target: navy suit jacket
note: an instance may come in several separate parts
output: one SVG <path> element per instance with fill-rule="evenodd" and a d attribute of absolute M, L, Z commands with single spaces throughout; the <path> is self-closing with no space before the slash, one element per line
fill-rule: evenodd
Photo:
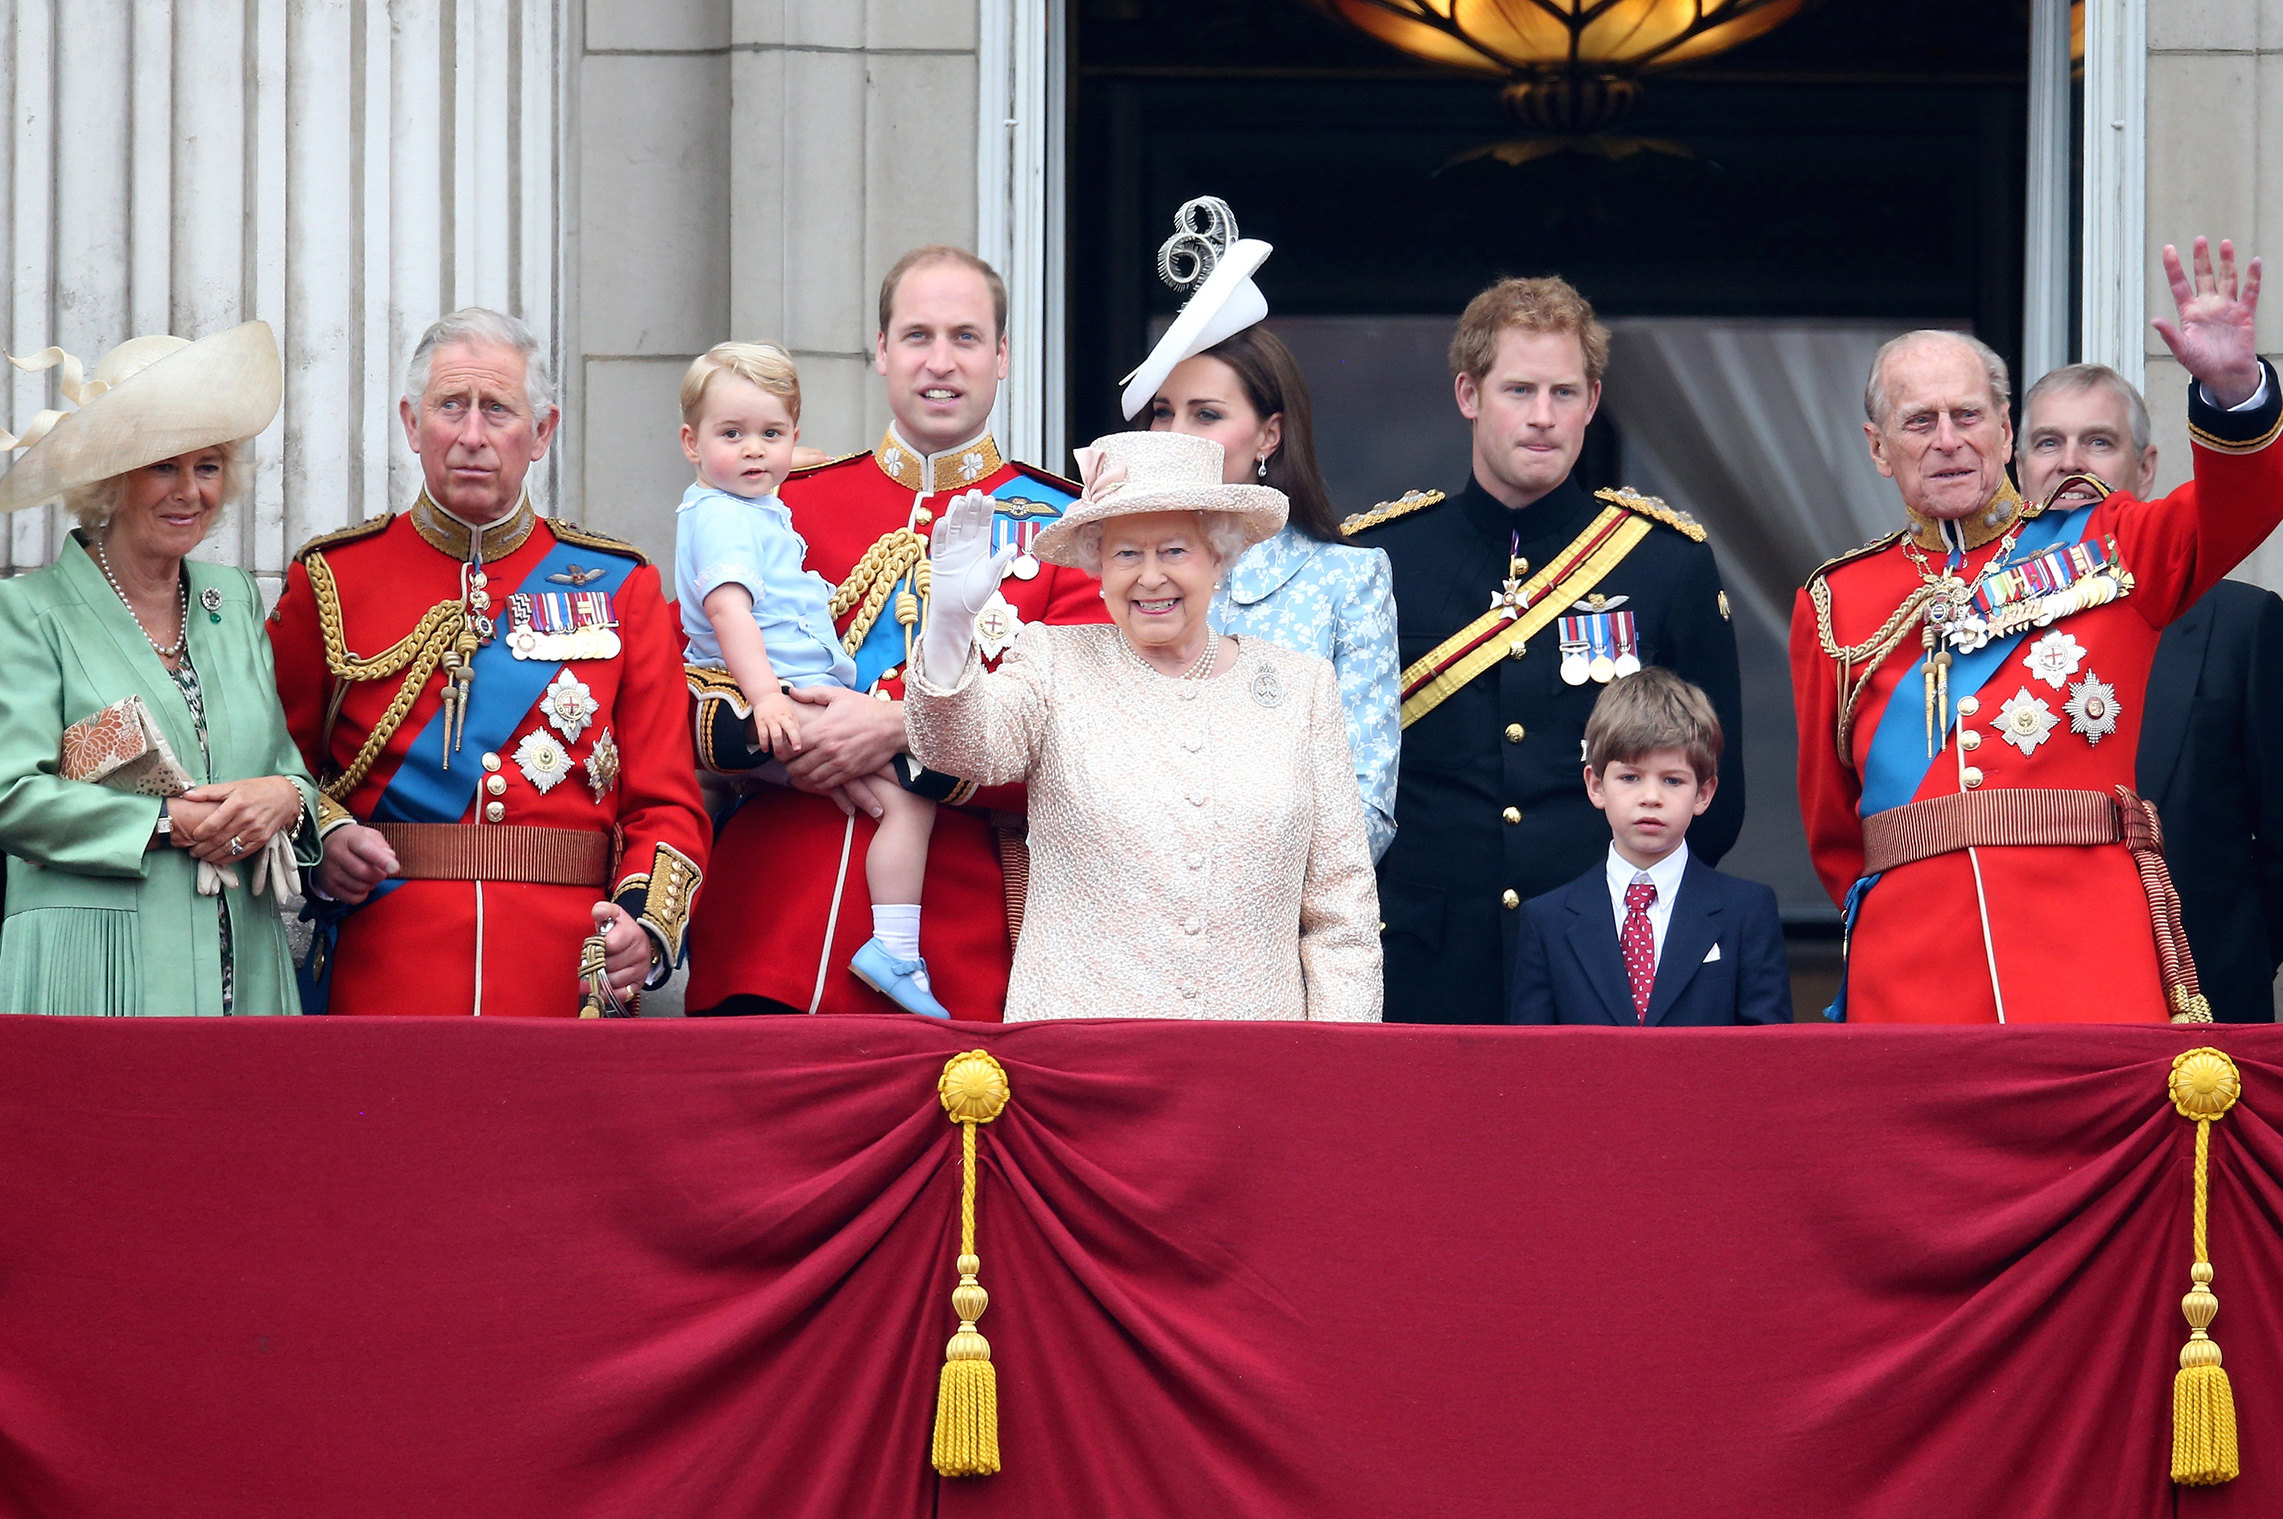
<path fill-rule="evenodd" d="M 1721 874 L 1692 855 L 1683 874 L 1666 933 L 1645 1022 L 1653 1027 L 1792 1023 L 1789 970 L 1775 896 L 1770 887 Z M 1585 876 L 1525 904 L 1507 1014 L 1509 1023 L 1639 1026 L 1620 948 L 1604 862 L 1598 862 Z"/>
<path fill-rule="evenodd" d="M 2268 1021 L 2274 1016 L 2270 984 L 2283 955 L 2283 604 L 2272 591 L 2224 579 L 2164 630 L 2150 674 L 2137 759 L 2139 792 L 2157 806 L 2163 826 L 2166 858 L 2181 897 L 2183 920 L 2204 992 L 2221 1021 Z"/>

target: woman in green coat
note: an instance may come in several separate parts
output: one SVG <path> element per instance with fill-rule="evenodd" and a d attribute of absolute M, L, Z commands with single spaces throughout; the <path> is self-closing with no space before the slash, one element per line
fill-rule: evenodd
<path fill-rule="evenodd" d="M 0 943 L 0 1012 L 123 1015 L 289 1014 L 301 1010 L 278 900 L 291 891 L 271 840 L 282 835 L 299 865 L 317 861 L 316 793 L 283 723 L 257 585 L 245 572 L 185 558 L 212 531 L 243 478 L 244 444 L 276 415 L 282 375 L 269 327 L 253 322 L 194 344 L 170 336 L 135 339 L 108 354 L 85 385 L 58 349 L 42 357 L 63 367 L 65 397 L 83 404 L 28 429 L 29 449 L 0 483 L 0 512 L 63 497 L 80 524 L 48 568 L 0 583 L 0 840 L 9 860 Z M 59 756 L 64 730 L 134 695 L 141 698 L 193 788 L 169 799 L 61 776 Z"/>

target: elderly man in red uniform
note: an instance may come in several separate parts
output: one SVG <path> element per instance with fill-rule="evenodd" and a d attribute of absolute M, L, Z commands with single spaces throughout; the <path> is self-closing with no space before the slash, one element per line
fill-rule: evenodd
<path fill-rule="evenodd" d="M 680 639 L 654 570 L 633 547 L 536 515 L 523 485 L 559 423 L 539 345 L 515 319 L 470 307 L 431 326 L 410 361 L 402 418 L 426 485 L 412 507 L 313 541 L 298 554 L 269 627 L 289 726 L 322 790 L 318 933 L 304 977 L 307 1010 L 359 1014 L 577 1015 L 584 1006 L 620 1011 L 623 994 L 662 983 L 675 965 L 709 845 L 682 696 Z M 590 938 L 599 938 L 600 963 L 581 968 Z"/>
<path fill-rule="evenodd" d="M 2006 481 L 2012 442 L 2004 366 L 1986 347 L 1953 333 L 1915 332 L 1886 345 L 1874 364 L 1865 402 L 1872 457 L 1902 492 L 1909 527 L 1817 570 L 1794 606 L 1791 651 L 1798 718 L 1800 795 L 1813 860 L 1850 924 L 1846 986 L 1832 1016 L 1883 1022 L 2154 1021 L 2207 1018 L 2156 843 L 2153 814 L 2130 791 L 2148 673 L 2163 627 L 2258 545 L 2283 516 L 2283 386 L 2252 348 L 2260 268 L 2255 259 L 2239 291 L 2232 246 L 2222 242 L 2216 275 L 2206 241 L 2195 242 L 2193 284 L 2170 246 L 2164 258 L 2179 316 L 2154 324 L 2189 374 L 2195 480 L 2159 501 L 2099 490 L 2023 504 Z"/>
<path fill-rule="evenodd" d="M 712 894 L 693 920 L 689 1008 L 720 1013 L 897 1011 L 850 972 L 849 960 L 871 932 L 862 867 L 873 821 L 844 815 L 823 793 L 895 760 L 904 767 L 903 678 L 926 613 L 926 554 L 931 527 L 957 495 L 978 491 L 993 499 L 996 543 L 1018 550 L 976 633 L 987 663 L 994 664 L 1026 622 L 1099 622 L 1107 617 L 1090 576 L 1039 562 L 1027 545 L 1078 496 L 1076 484 L 1002 457 L 986 425 L 1008 365 L 1005 286 L 988 264 L 961 249 L 935 245 L 904 254 L 881 286 L 874 366 L 886 379 L 892 424 L 873 449 L 795 474 L 780 493 L 808 547 L 807 566 L 839 584 L 832 608 L 857 665 L 857 690 L 821 686 L 793 694 L 816 707 L 782 785 L 759 785 L 720 830 L 715 865 L 744 889 Z M 940 801 L 922 895 L 923 943 L 934 994 L 958 1019 L 1000 1019 L 1026 869 L 1020 787 L 979 791 L 952 778 L 916 772 L 911 787 Z M 732 774 L 758 764 L 742 703 L 716 672 L 691 670 L 701 760 Z"/>

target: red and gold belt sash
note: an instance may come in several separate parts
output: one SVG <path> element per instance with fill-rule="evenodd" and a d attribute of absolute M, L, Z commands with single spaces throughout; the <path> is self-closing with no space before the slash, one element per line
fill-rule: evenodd
<path fill-rule="evenodd" d="M 1650 519 L 1614 505 L 1603 511 L 1543 569 L 1524 583 L 1519 594 L 1520 612 L 1502 602 L 1405 669 L 1402 676 L 1401 722 L 1406 729 L 1503 657 L 1519 657 L 1526 643 L 1587 594 L 1650 533 Z"/>

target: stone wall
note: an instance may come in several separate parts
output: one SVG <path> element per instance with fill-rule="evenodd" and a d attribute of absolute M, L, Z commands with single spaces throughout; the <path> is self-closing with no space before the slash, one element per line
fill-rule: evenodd
<path fill-rule="evenodd" d="M 774 339 L 796 354 L 804 382 L 803 442 L 836 454 L 868 447 L 887 417 L 870 362 L 877 280 L 906 248 L 940 240 L 973 246 L 976 230 L 977 0 L 586 0 L 578 69 L 577 302 L 570 471 L 587 523 L 670 556 L 675 505 L 690 476 L 676 441 L 678 381 L 689 359 L 722 338 Z"/>

